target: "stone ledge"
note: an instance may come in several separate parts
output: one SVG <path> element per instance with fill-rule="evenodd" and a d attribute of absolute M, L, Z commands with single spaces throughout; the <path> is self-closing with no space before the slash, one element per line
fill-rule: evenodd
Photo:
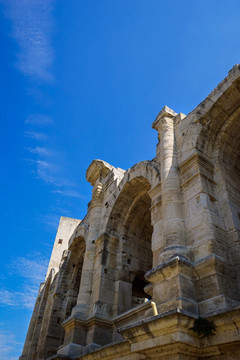
<path fill-rule="evenodd" d="M 74 323 L 84 326 L 90 326 L 93 324 L 103 324 L 107 326 L 112 326 L 113 324 L 113 322 L 109 320 L 107 320 L 101 317 L 93 316 L 95 317 L 90 317 L 86 319 L 85 319 L 77 315 L 77 313 L 71 316 L 62 323 L 62 325 L 64 328 L 68 326 L 72 326 L 73 322 Z"/>
<path fill-rule="evenodd" d="M 155 279 L 159 278 L 159 277 L 164 279 L 165 277 L 169 277 L 176 267 L 177 266 L 183 266 L 183 265 L 193 269 L 194 266 L 193 263 L 186 259 L 185 257 L 178 255 L 166 261 L 154 268 L 145 273 L 145 278 L 150 282 L 151 282 Z M 164 269 L 166 273 L 164 275 Z"/>
<path fill-rule="evenodd" d="M 86 175 L 87 181 L 91 183 L 92 186 L 94 186 L 98 178 L 102 177 L 106 177 L 114 168 L 113 166 L 102 160 L 99 160 L 97 159 L 92 161 L 87 170 Z"/>
<path fill-rule="evenodd" d="M 149 309 L 147 308 L 151 308 L 151 301 L 147 301 L 146 303 L 141 304 L 138 306 L 123 313 L 114 318 L 113 321 L 119 321 L 125 318 L 131 317 L 132 316 L 139 312 L 139 311 Z"/>
<path fill-rule="evenodd" d="M 128 329 L 129 328 L 134 327 L 140 325 L 144 323 L 149 323 L 155 320 L 163 318 L 176 314 L 180 314 L 191 317 L 191 318 L 196 319 L 199 317 L 187 311 L 183 310 L 179 308 L 174 308 L 176 309 L 173 309 L 157 315 L 155 316 L 149 317 L 149 318 L 138 321 L 124 327 L 120 328 L 119 327 L 119 331 L 123 331 Z"/>
<path fill-rule="evenodd" d="M 159 120 L 165 117 L 173 118 L 174 117 L 178 114 L 176 113 L 175 112 L 175 111 L 165 105 L 162 109 L 158 114 L 155 120 L 152 125 L 152 128 L 156 130 L 158 130 L 158 126 Z"/>

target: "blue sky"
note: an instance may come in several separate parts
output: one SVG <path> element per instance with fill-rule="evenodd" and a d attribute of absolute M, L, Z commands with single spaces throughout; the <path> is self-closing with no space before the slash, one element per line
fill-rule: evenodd
<path fill-rule="evenodd" d="M 199 1 L 125 0 L 57 0 L 0 0 L 1 82 L 1 130 L 0 134 L 1 158 L 1 230 L 2 240 L 0 284 L 0 344 L 2 360 L 15 360 L 20 356 L 38 287 L 44 278 L 60 215 L 80 219 L 84 217 L 91 194 L 91 187 L 85 179 L 86 169 L 93 159 L 100 158 L 115 166 L 127 169 L 139 161 L 154 158 L 158 134 L 150 126 L 161 109 L 165 104 L 177 112 L 188 113 L 195 108 L 240 60 L 239 36 L 240 32 L 240 4 L 238 0 Z"/>

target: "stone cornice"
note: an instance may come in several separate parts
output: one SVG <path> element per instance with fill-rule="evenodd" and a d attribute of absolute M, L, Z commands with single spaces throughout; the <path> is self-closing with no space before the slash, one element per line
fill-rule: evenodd
<path fill-rule="evenodd" d="M 77 314 L 75 314 L 71 316 L 62 323 L 62 325 L 64 328 L 65 329 L 70 329 L 76 327 L 76 326 L 89 327 L 97 324 L 98 325 L 104 326 L 111 327 L 113 326 L 113 322 L 109 320 L 105 319 L 95 316 L 85 319 L 78 317 Z"/>
<path fill-rule="evenodd" d="M 173 257 L 173 258 L 169 260 L 164 262 L 156 267 L 146 272 L 145 277 L 150 283 L 156 279 L 165 279 L 171 276 L 176 273 L 179 273 L 179 267 L 184 268 L 182 267 L 193 269 L 193 263 L 188 260 L 182 256 L 177 255 Z M 181 249 L 183 247 L 179 247 L 181 251 Z"/>
<path fill-rule="evenodd" d="M 152 128 L 158 131 L 159 130 L 160 120 L 166 117 L 168 118 L 172 118 L 176 116 L 178 114 L 174 112 L 175 111 L 166 106 L 164 106 L 160 112 L 158 114 L 155 120 L 152 125 Z"/>
<path fill-rule="evenodd" d="M 101 177 L 106 177 L 114 168 L 113 166 L 104 161 L 100 160 L 96 159 L 98 160 L 93 160 L 89 167 L 88 168 L 86 174 L 87 181 L 91 183 L 92 186 L 94 186 L 98 178 L 99 179 Z"/>

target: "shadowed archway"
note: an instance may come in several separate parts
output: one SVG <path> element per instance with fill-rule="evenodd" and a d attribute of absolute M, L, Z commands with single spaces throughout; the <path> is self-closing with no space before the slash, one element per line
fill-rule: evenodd
<path fill-rule="evenodd" d="M 146 298 L 151 297 L 145 293 L 144 288 L 148 283 L 144 278 L 144 274 L 152 268 L 152 259 L 151 240 L 152 236 L 151 213 L 150 209 L 151 205 L 151 201 L 148 192 L 151 187 L 148 180 L 142 177 L 137 177 L 126 183 L 116 201 L 111 214 L 107 229 L 109 235 L 117 237 L 119 240 L 116 265 L 116 281 L 119 282 L 119 296 L 117 302 L 118 314 L 126 311 L 144 302 Z"/>

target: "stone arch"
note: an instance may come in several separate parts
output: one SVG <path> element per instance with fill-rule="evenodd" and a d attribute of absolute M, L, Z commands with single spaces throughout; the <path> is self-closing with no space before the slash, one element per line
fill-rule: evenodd
<path fill-rule="evenodd" d="M 151 200 L 148 191 L 159 184 L 160 180 L 158 169 L 149 162 L 143 162 L 136 165 L 125 173 L 123 178 L 118 187 L 118 194 L 113 204 L 106 230 L 107 234 L 118 239 L 118 245 L 116 265 L 116 275 L 115 279 L 119 287 L 119 295 L 115 305 L 118 309 L 118 314 L 130 309 L 143 302 L 144 298 L 151 297 L 144 291 L 144 287 L 148 284 L 144 277 L 145 273 L 152 268 L 152 258 L 151 241 L 153 229 L 151 222 Z"/>
<path fill-rule="evenodd" d="M 199 134 L 197 138 L 196 144 L 196 148 L 210 159 L 213 159 L 216 154 L 216 151 L 221 151 L 222 144 L 225 148 L 227 145 L 232 148 L 238 140 L 237 135 L 239 131 L 240 105 L 234 112 L 230 113 L 221 114 L 221 116 L 210 117 L 210 115 L 203 121 L 203 125 Z M 234 140 L 234 144 L 229 140 Z"/>
<path fill-rule="evenodd" d="M 63 277 L 64 277 L 63 281 L 65 282 L 67 286 L 65 296 L 65 313 L 63 321 L 65 321 L 71 314 L 73 307 L 76 305 L 80 287 L 81 281 L 82 270 L 85 252 L 86 246 L 85 239 L 80 235 L 72 239 L 68 252 L 69 254 L 67 259 L 66 266 Z M 78 233 L 75 234 L 78 235 Z"/>
<path fill-rule="evenodd" d="M 71 247 L 71 245 L 78 237 L 78 239 L 82 239 L 85 243 L 85 239 L 87 239 L 89 227 L 88 226 L 86 223 L 81 222 L 77 227 L 74 232 L 70 239 L 69 238 L 68 246 Z"/>
<path fill-rule="evenodd" d="M 212 210 L 214 229 L 216 241 L 214 251 L 231 266 L 231 271 L 228 270 L 229 278 L 227 281 L 221 280 L 221 284 L 224 289 L 227 296 L 232 299 L 239 301 L 240 297 L 239 257 L 240 255 L 240 107 L 237 107 L 230 115 L 227 111 L 219 120 L 213 119 L 211 125 L 208 126 L 208 133 L 205 137 L 206 140 L 202 149 L 211 161 L 214 167 L 213 177 L 214 181 L 214 198 L 209 201 Z M 214 221 L 215 217 L 218 221 Z"/>
<path fill-rule="evenodd" d="M 52 268 L 50 272 L 44 283 L 41 284 L 36 302 L 34 308 L 33 312 L 35 316 L 31 320 L 30 327 L 29 325 L 31 342 L 32 343 L 23 345 L 27 347 L 27 352 L 25 352 L 25 347 L 23 351 L 23 354 L 28 360 L 36 358 L 39 346 L 38 342 L 40 335 L 42 331 L 43 320 L 46 315 L 47 304 L 49 299 L 50 289 L 52 284 L 55 277 L 55 272 Z M 28 338 L 26 340 L 30 341 Z"/>
<path fill-rule="evenodd" d="M 196 137 L 195 150 L 200 156 L 203 155 L 207 160 L 212 168 L 212 180 L 208 182 L 208 188 L 212 189 L 209 198 L 209 204 L 215 236 L 217 242 L 214 251 L 228 261 L 238 264 L 238 260 L 240 253 L 240 155 L 240 91 L 231 85 L 212 106 L 210 110 L 199 119 L 199 125 L 201 129 Z"/>
<path fill-rule="evenodd" d="M 198 153 L 206 155 L 210 160 L 212 157 L 212 152 L 218 135 L 222 130 L 227 122 L 232 122 L 233 118 L 239 113 L 240 101 L 240 90 L 239 65 L 235 65 L 229 72 L 229 74 L 195 109 L 182 120 L 178 126 L 178 131 L 179 133 L 177 137 L 181 149 L 180 156 L 180 163 L 186 160 L 197 151 Z"/>
<path fill-rule="evenodd" d="M 152 161 L 144 161 L 139 163 L 138 163 L 131 168 L 126 171 L 123 178 L 119 184 L 116 191 L 109 202 L 109 207 L 111 210 L 106 228 L 106 232 L 114 236 L 115 234 L 114 229 L 117 225 L 118 228 L 121 227 L 124 222 L 124 218 L 127 218 L 137 201 L 144 195 L 146 196 L 150 190 L 160 184 L 160 172 L 157 165 Z M 118 233 L 119 235 L 119 228 Z"/>
<path fill-rule="evenodd" d="M 217 144 L 221 144 L 224 137 L 224 133 L 230 135 L 232 127 L 232 130 L 238 130 L 237 121 L 240 115 L 240 88 L 239 69 L 239 64 L 229 71 L 229 74 L 208 96 L 187 118 L 191 119 L 191 123 L 200 124 L 194 144 L 196 149 L 211 159 L 214 150 Z"/>
<path fill-rule="evenodd" d="M 150 189 L 152 189 L 158 185 L 159 185 L 160 181 L 160 174 L 159 165 L 153 161 L 143 161 L 138 163 L 129 169 L 125 172 L 123 177 L 115 191 L 112 195 L 110 200 L 108 200 L 108 213 L 105 215 L 109 218 L 111 217 L 111 213 L 114 206 L 121 192 L 127 183 L 128 183 L 135 178 L 142 178 L 147 180 L 150 186 Z M 106 230 L 108 233 L 109 224 L 109 220 L 106 225 Z"/>
<path fill-rule="evenodd" d="M 57 348 L 63 344 L 64 338 L 64 331 L 62 324 L 71 314 L 72 309 L 76 304 L 80 286 L 82 269 L 85 251 L 85 241 L 82 236 L 72 238 L 71 244 L 68 249 L 63 252 L 60 267 L 57 276 L 57 281 L 51 285 L 51 291 L 48 297 L 46 309 L 43 320 L 46 323 L 41 327 L 43 332 L 41 336 L 42 341 L 39 345 L 39 349 L 37 350 L 39 358 L 51 357 L 56 352 Z"/>
<path fill-rule="evenodd" d="M 158 168 L 159 165 L 153 161 L 143 161 L 138 163 L 126 171 L 122 180 L 119 185 L 119 187 L 120 191 L 121 191 L 127 182 L 132 180 L 132 179 L 141 177 L 146 179 L 149 183 L 151 188 L 153 188 L 159 184 L 160 180 L 160 171 Z"/>
<path fill-rule="evenodd" d="M 214 176 L 217 202 L 218 206 L 218 212 L 220 213 L 226 233 L 227 247 L 233 251 L 226 251 L 230 258 L 229 260 L 237 264 L 239 263 L 240 247 L 240 106 L 222 125 L 216 133 L 214 138 L 208 146 L 208 153 L 214 164 Z M 233 250 L 232 244 L 234 244 L 234 248 Z"/>
<path fill-rule="evenodd" d="M 239 64 L 229 72 L 229 76 L 221 82 L 203 102 L 191 113 L 182 121 L 188 125 L 184 138 L 182 150 L 182 156 L 183 160 L 189 158 L 194 154 L 203 158 L 207 165 L 204 169 L 202 180 L 205 185 L 203 190 L 209 194 L 209 205 L 216 240 L 225 238 L 220 245 L 216 246 L 216 253 L 230 260 L 239 256 L 240 251 L 230 251 L 233 241 L 236 247 L 240 242 L 240 193 L 239 189 L 240 177 L 240 92 Z"/>

